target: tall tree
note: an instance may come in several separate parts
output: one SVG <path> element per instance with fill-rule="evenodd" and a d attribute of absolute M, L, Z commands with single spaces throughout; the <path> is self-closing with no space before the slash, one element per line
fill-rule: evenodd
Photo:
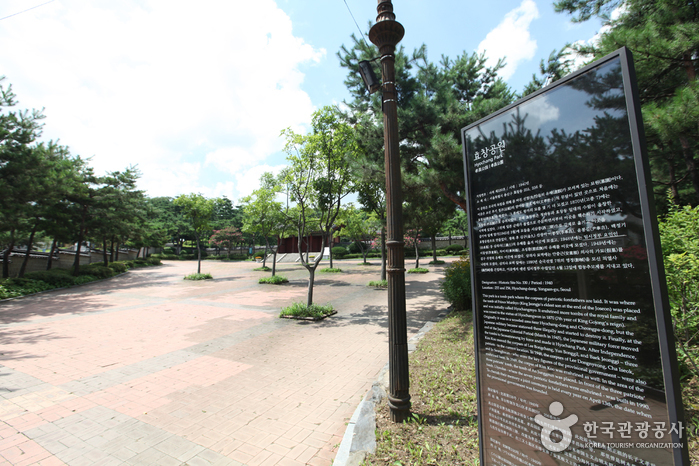
<path fill-rule="evenodd" d="M 282 203 L 276 200 L 277 195 L 280 191 L 280 187 L 277 181 L 271 173 L 264 173 L 260 180 L 260 187 L 249 196 L 242 198 L 243 224 L 243 231 L 258 235 L 264 238 L 265 244 L 265 254 L 263 260 L 263 267 L 266 267 L 266 261 L 270 245 L 269 239 L 278 230 L 279 226 L 283 221 Z M 273 258 L 272 276 L 276 275 L 277 247 L 272 248 Z"/>
<path fill-rule="evenodd" d="M 285 172 L 284 183 L 288 185 L 291 199 L 296 205 L 296 224 L 300 261 L 309 273 L 307 303 L 309 307 L 313 302 L 313 288 L 315 272 L 323 256 L 323 251 L 331 236 L 331 231 L 339 214 L 342 201 L 351 191 L 351 175 L 348 161 L 356 151 L 356 143 L 351 127 L 340 121 L 340 115 L 334 107 L 325 107 L 313 113 L 312 124 L 313 132 L 307 135 L 299 135 L 288 129 L 282 133 L 286 140 L 285 149 L 290 166 Z M 312 262 L 303 257 L 302 250 L 302 242 L 306 235 L 314 232 L 321 232 L 321 251 Z"/>
<path fill-rule="evenodd" d="M 437 65 L 428 61 L 424 44 L 409 57 L 401 46 L 396 52 L 396 86 L 398 94 L 398 119 L 404 189 L 415 192 L 430 186 L 439 189 L 449 200 L 466 209 L 462 154 L 460 143 L 460 130 L 465 126 L 512 102 L 515 95 L 497 75 L 497 71 L 505 65 L 502 59 L 493 67 L 487 67 L 485 54 L 462 54 L 453 59 L 444 56 Z M 379 55 L 375 48 L 352 36 L 354 45 L 350 48 L 343 46 L 338 54 L 342 66 L 348 69 L 346 84 L 352 97 L 346 117 L 360 132 L 359 145 L 371 160 L 375 160 L 382 151 L 383 135 L 381 116 L 381 102 L 378 96 L 368 94 L 358 74 L 358 61 Z"/>
<path fill-rule="evenodd" d="M 554 4 L 557 11 L 570 13 L 575 21 L 585 21 L 596 15 L 604 22 L 606 30 L 595 44 L 577 47 L 578 51 L 597 59 L 622 46 L 628 47 L 633 53 L 644 120 L 647 143 L 656 195 L 656 203 L 661 206 L 666 202 L 666 191 L 670 191 L 674 203 L 687 203 L 695 205 L 699 202 L 699 107 L 699 84 L 697 80 L 697 62 L 699 58 L 699 9 L 694 1 L 666 0 L 562 0 Z"/>
<path fill-rule="evenodd" d="M 369 243 L 375 236 L 382 226 L 380 221 L 374 212 L 368 212 L 357 209 L 350 203 L 345 207 L 341 213 L 341 221 L 344 225 L 343 232 L 343 236 L 345 236 L 358 245 L 363 257 L 363 264 L 367 263 L 367 254 L 371 248 Z"/>
<path fill-rule="evenodd" d="M 210 224 L 214 209 L 215 204 L 214 200 L 205 198 L 200 194 L 192 193 L 188 195 L 181 195 L 172 202 L 182 208 L 185 217 L 189 219 L 196 240 L 198 255 L 198 260 L 197 273 L 201 273 L 201 238 L 210 228 Z"/>
<path fill-rule="evenodd" d="M 0 237 L 3 251 L 3 277 L 9 277 L 9 258 L 20 233 L 31 229 L 32 209 L 38 195 L 37 184 L 41 179 L 41 171 L 46 167 L 39 163 L 42 155 L 31 146 L 41 133 L 41 120 L 44 116 L 38 111 L 18 111 L 2 110 L 0 114 Z M 0 109 L 16 106 L 16 97 L 10 85 L 4 86 L 4 76 L 0 76 Z"/>

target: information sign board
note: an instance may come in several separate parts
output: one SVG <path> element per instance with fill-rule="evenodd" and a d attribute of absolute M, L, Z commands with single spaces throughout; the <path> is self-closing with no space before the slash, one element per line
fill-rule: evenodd
<path fill-rule="evenodd" d="M 578 72 L 462 130 L 469 212 L 481 464 L 664 465 L 689 463 L 668 304 L 654 210 L 649 197 L 649 180 L 630 52 L 623 48 Z"/>

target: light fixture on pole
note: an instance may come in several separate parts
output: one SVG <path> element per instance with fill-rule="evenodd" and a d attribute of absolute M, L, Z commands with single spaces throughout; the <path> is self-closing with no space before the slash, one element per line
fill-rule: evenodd
<path fill-rule="evenodd" d="M 410 405 L 405 279 L 402 206 L 402 187 L 400 166 L 395 77 L 395 47 L 404 35 L 404 27 L 396 21 L 391 0 L 378 0 L 376 24 L 370 29 L 369 38 L 379 49 L 381 62 L 383 87 L 382 100 L 384 131 L 386 186 L 388 263 L 387 267 L 388 297 L 389 351 L 389 387 L 388 400 L 390 411 L 390 417 L 393 422 L 402 422 L 410 416 Z M 360 71 L 370 93 L 374 92 L 380 87 L 373 73 L 369 62 L 360 62 Z"/>
<path fill-rule="evenodd" d="M 377 60 L 375 59 L 371 60 L 363 60 L 358 63 L 360 73 L 367 89 L 369 92 L 371 94 L 377 91 L 381 88 L 381 83 L 376 76 L 371 65 L 371 62 Z"/>

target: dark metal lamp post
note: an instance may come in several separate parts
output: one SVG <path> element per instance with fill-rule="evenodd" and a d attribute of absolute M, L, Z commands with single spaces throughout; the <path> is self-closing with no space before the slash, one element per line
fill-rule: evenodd
<path fill-rule="evenodd" d="M 382 103 L 383 110 L 386 184 L 388 265 L 387 263 L 388 285 L 389 338 L 389 391 L 388 398 L 391 421 L 400 423 L 410 416 L 410 405 L 405 282 L 401 179 L 395 79 L 395 47 L 404 35 L 404 27 L 396 21 L 391 0 L 378 0 L 376 24 L 370 29 L 369 38 L 379 49 L 382 71 L 383 90 Z M 360 62 L 360 70 L 369 91 L 373 92 L 380 87 L 368 62 Z"/>

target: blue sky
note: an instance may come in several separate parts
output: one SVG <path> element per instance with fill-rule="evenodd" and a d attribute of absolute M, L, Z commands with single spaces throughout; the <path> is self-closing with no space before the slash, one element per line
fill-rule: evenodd
<path fill-rule="evenodd" d="M 335 55 L 342 44 L 351 44 L 350 34 L 359 34 L 347 6 L 364 32 L 376 16 L 376 0 L 202 0 L 193 3 L 180 0 L 134 0 L 108 1 L 54 0 L 35 9 L 0 20 L 0 73 L 11 83 L 19 101 L 18 108 L 43 108 L 46 116 L 43 139 L 58 139 L 75 154 L 90 158 L 98 174 L 137 165 L 143 174 L 138 186 L 152 196 L 199 192 L 209 197 L 225 195 L 235 200 L 253 191 L 263 171 L 277 171 L 285 164 L 279 132 L 287 127 L 303 132 L 314 109 L 349 98 L 343 83 L 346 75 Z M 540 60 L 568 42 L 589 41 L 599 30 L 599 23 L 572 24 L 566 14 L 556 14 L 550 2 L 531 0 L 449 1 L 393 0 L 396 18 L 406 28 L 403 44 L 408 51 L 426 43 L 429 60 L 482 50 L 493 60 L 505 55 L 509 66 L 501 73 L 514 90 L 519 92 L 538 70 Z M 0 4 L 0 19 L 43 3 L 47 0 L 3 0 Z"/>

